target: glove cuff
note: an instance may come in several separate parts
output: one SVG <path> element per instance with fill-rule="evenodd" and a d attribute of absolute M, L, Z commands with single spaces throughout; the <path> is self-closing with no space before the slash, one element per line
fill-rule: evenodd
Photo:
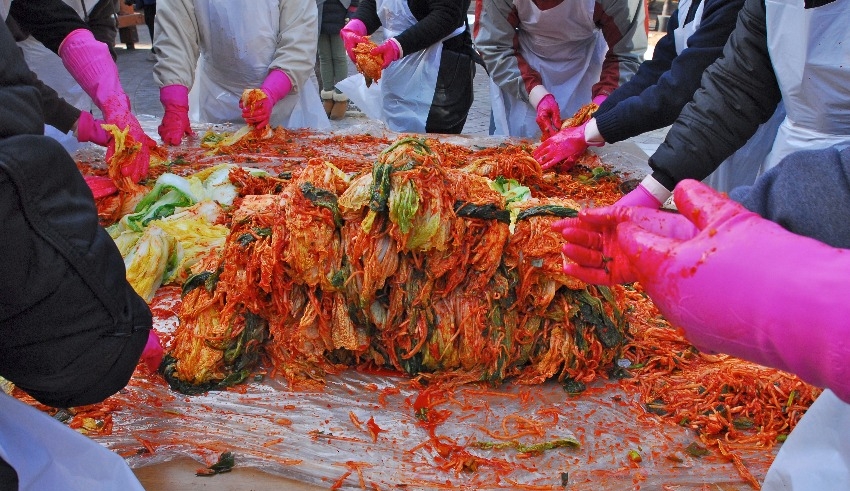
<path fill-rule="evenodd" d="M 68 34 L 59 47 L 58 53 L 68 71 L 104 113 L 119 108 L 115 105 L 123 106 L 129 111 L 129 100 L 126 96 L 120 83 L 117 66 L 113 60 L 106 45 L 96 40 L 88 29 L 77 29 Z M 104 107 L 109 100 L 110 108 Z"/>
<path fill-rule="evenodd" d="M 404 55 L 403 50 L 398 40 L 394 37 L 393 37 L 388 40 L 388 41 L 392 43 L 392 45 L 396 47 L 397 53 L 397 60 L 402 58 Z"/>
<path fill-rule="evenodd" d="M 165 108 L 178 108 L 188 110 L 189 105 L 188 100 L 188 93 L 189 91 L 187 87 L 179 84 L 174 84 L 161 87 L 160 90 L 160 101 Z"/>
<path fill-rule="evenodd" d="M 365 25 L 361 20 L 357 19 L 351 19 L 343 28 L 343 30 L 347 30 L 361 36 L 367 36 L 367 29 Z"/>
<path fill-rule="evenodd" d="M 261 88 L 272 101 L 274 103 L 276 103 L 288 94 L 292 88 L 292 83 L 290 78 L 280 69 L 273 68 L 269 72 L 260 88 Z"/>
<path fill-rule="evenodd" d="M 540 103 L 546 96 L 552 94 L 542 85 L 538 85 L 531 90 L 529 94 L 529 103 L 536 109 Z"/>

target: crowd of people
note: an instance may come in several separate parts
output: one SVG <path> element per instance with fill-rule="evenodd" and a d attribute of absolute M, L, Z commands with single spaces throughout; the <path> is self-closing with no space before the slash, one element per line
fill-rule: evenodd
<path fill-rule="evenodd" d="M 846 489 L 850 484 L 850 385 L 847 338 L 850 326 L 850 115 L 850 33 L 841 19 L 850 19 L 850 0 L 681 0 L 651 60 L 644 60 L 648 35 L 647 5 L 641 0 L 476 0 L 473 26 L 467 20 L 471 0 L 267 0 L 248 2 L 218 0 L 135 1 L 146 14 L 156 60 L 153 75 L 164 111 L 158 131 L 162 145 L 180 145 L 196 121 L 327 130 L 330 119 L 345 118 L 349 97 L 336 86 L 349 77 L 346 57 L 355 62 L 355 49 L 381 28 L 383 40 L 370 51 L 384 70 L 374 92 L 383 122 L 395 132 L 461 134 L 474 98 L 472 86 L 477 64 L 490 77 L 491 134 L 543 140 L 532 153 L 548 173 L 567 170 L 587 148 L 620 141 L 671 124 L 664 142 L 648 160 L 651 173 L 613 206 L 587 209 L 554 225 L 564 238 L 564 271 L 590 284 L 640 283 L 664 315 L 701 350 L 726 353 L 791 372 L 825 389 L 780 450 L 762 486 L 769 490 Z M 148 307 L 127 283 L 120 253 L 98 221 L 93 198 L 117 191 L 108 178 L 82 178 L 58 134 L 107 147 L 107 158 L 116 143 L 102 123 L 115 125 L 141 146 L 136 158 L 121 169 L 122 177 L 138 182 L 147 177 L 151 150 L 158 143 L 142 129 L 119 79 L 114 49 L 116 0 L 3 0 L 0 4 L 0 102 L 0 277 L 0 374 L 44 404 L 63 407 L 99 402 L 126 385 L 141 358 L 154 370 L 162 353 Z M 68 489 L 68 476 L 85 468 L 104 489 L 139 489 L 131 472 L 104 449 L 4 396 L 0 396 L 0 490 L 29 486 Z M 590 103 L 600 106 L 587 123 L 565 128 L 562 117 Z M 119 471 L 105 476 L 80 455 L 95 455 Z M 248 103 L 242 96 L 246 89 L 259 89 L 261 97 Z M 672 197 L 677 213 L 659 210 Z"/>

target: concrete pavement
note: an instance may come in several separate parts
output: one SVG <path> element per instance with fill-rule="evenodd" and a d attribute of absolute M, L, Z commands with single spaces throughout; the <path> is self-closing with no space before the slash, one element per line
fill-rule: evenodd
<path fill-rule="evenodd" d="M 159 91 L 154 82 L 152 72 L 155 60 L 151 50 L 151 42 L 146 28 L 139 26 L 138 33 L 139 42 L 134 44 L 134 49 L 130 50 L 123 44 L 116 45 L 120 78 L 126 92 L 130 98 L 134 111 L 138 116 L 148 115 L 159 120 L 163 114 L 163 109 L 159 101 Z M 469 135 L 488 135 L 490 112 L 489 79 L 482 67 L 477 67 L 474 83 L 474 102 L 468 116 L 463 133 Z M 665 128 L 644 134 L 629 140 L 634 143 L 650 156 L 663 140 L 669 128 Z M 364 123 L 366 116 L 351 104 L 345 119 L 331 122 L 333 129 L 343 129 L 357 123 Z M 649 58 L 656 40 L 661 36 L 658 32 L 650 31 L 650 43 Z M 349 74 L 357 73 L 354 67 L 349 61 Z"/>

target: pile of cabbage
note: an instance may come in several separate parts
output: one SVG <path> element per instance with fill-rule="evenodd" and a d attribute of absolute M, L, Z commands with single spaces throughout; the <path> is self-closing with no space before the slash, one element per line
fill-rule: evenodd
<path fill-rule="evenodd" d="M 320 386 L 328 375 L 356 365 L 395 370 L 412 376 L 461 382 L 514 380 L 531 384 L 554 378 L 577 391 L 613 364 L 626 340 L 622 295 L 615 290 L 588 286 L 562 272 L 561 237 L 550 229 L 552 221 L 577 214 L 578 204 L 566 198 L 537 198 L 517 180 L 481 176 L 475 168 L 447 169 L 423 139 L 402 138 L 383 150 L 369 170 L 350 176 L 328 162 L 313 158 L 279 193 L 239 197 L 230 213 L 226 236 L 203 232 L 204 241 L 223 240 L 204 255 L 187 260 L 189 246 L 169 230 L 167 222 L 184 213 L 204 215 L 199 205 L 217 180 L 209 176 L 180 189 L 196 203 L 162 219 L 144 208 L 115 226 L 125 233 L 160 236 L 171 235 L 176 245 L 163 265 L 163 282 L 185 279 L 175 339 L 160 369 L 173 388 L 191 394 L 243 382 L 261 363 L 299 389 Z M 178 187 L 164 182 L 156 202 L 174 204 L 176 197 L 164 198 Z M 140 233 L 131 224 L 146 223 Z M 147 232 L 155 226 L 164 232 Z"/>

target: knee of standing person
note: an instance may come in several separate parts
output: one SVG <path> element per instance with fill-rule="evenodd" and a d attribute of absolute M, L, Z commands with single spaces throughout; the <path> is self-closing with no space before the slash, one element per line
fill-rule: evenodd
<path fill-rule="evenodd" d="M 42 136 L 22 135 L 0 140 L 0 187 L 3 191 L 0 209 L 6 239 L 0 247 L 0 273 L 6 278 L 16 278 L 17 288 L 0 291 L 0 374 L 44 404 L 59 407 L 79 406 L 99 402 L 124 387 L 132 375 L 147 340 L 153 322 L 149 308 L 127 282 L 122 258 L 115 244 L 98 222 L 97 211 L 90 192 L 74 162 L 57 141 Z"/>

